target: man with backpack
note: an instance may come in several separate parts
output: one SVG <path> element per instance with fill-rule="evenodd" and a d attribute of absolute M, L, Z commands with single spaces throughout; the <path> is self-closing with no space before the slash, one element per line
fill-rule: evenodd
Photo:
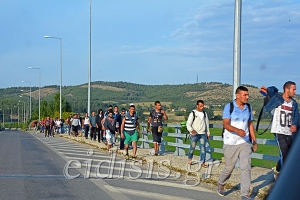
<path fill-rule="evenodd" d="M 159 148 L 161 141 L 163 130 L 163 125 L 162 121 L 164 117 L 165 120 L 168 120 L 168 117 L 166 113 L 162 108 L 161 110 L 161 104 L 159 101 L 155 101 L 155 109 L 153 109 L 150 113 L 148 120 L 148 127 L 147 131 L 150 132 L 150 123 L 152 127 L 152 131 L 153 141 L 155 153 L 154 155 L 157 156 L 159 155 Z"/>
<path fill-rule="evenodd" d="M 291 148 L 293 139 L 293 135 L 297 132 L 297 129 L 299 125 L 299 114 L 298 105 L 296 101 L 292 98 L 296 93 L 296 85 L 293 81 L 289 81 L 284 84 L 283 89 L 284 91 L 282 95 L 278 95 L 278 89 L 273 86 L 268 88 L 264 91 L 268 98 L 270 98 L 264 107 L 264 110 L 272 114 L 273 116 L 271 130 L 270 132 L 274 134 L 276 140 L 280 151 L 280 159 L 275 167 L 271 169 L 274 171 L 274 179 L 276 180 L 283 165 L 286 160 L 288 153 Z"/>
<path fill-rule="evenodd" d="M 210 137 L 209 124 L 207 113 L 203 110 L 204 106 L 204 101 L 202 100 L 198 100 L 196 104 L 196 109 L 194 110 L 189 114 L 188 119 L 186 125 L 187 129 L 190 133 L 190 147 L 188 153 L 188 164 L 192 164 L 192 161 L 193 155 L 197 142 L 199 142 L 200 156 L 200 161 L 201 167 L 206 168 L 208 167 L 205 163 L 206 155 L 206 145 L 207 139 L 211 138 Z"/>
<path fill-rule="evenodd" d="M 252 151 L 256 151 L 257 147 L 256 138 L 253 125 L 252 123 L 253 119 L 252 111 L 250 104 L 247 103 L 249 98 L 249 94 L 247 88 L 243 86 L 239 86 L 236 90 L 236 98 L 233 102 L 226 105 L 223 112 L 223 122 L 224 130 L 223 141 L 224 143 L 223 148 L 225 160 L 225 166 L 221 175 L 218 181 L 217 193 L 221 196 L 225 195 L 224 185 L 230 177 L 234 169 L 236 162 L 238 158 L 240 159 L 241 177 L 241 200 L 247 200 L 252 199 L 249 194 L 250 190 L 251 180 L 251 155 Z M 231 111 L 230 107 L 233 107 L 232 111 Z"/>

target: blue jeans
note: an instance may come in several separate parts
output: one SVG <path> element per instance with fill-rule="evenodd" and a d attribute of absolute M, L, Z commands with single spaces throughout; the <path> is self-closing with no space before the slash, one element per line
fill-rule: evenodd
<path fill-rule="evenodd" d="M 188 153 L 188 159 L 192 159 L 195 148 L 197 144 L 197 142 L 199 142 L 200 156 L 200 163 L 203 163 L 205 160 L 206 155 L 205 146 L 207 139 L 207 135 L 205 134 L 198 134 L 194 135 L 191 135 L 190 138 L 190 147 Z"/>

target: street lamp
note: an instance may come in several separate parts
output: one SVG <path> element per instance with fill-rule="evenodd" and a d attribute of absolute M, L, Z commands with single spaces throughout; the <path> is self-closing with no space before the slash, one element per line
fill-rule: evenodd
<path fill-rule="evenodd" d="M 50 36 L 44 36 L 44 38 L 46 38 L 59 39 L 60 41 L 60 119 L 62 119 L 62 38 Z"/>
<path fill-rule="evenodd" d="M 38 69 L 39 71 L 39 122 L 40 120 L 40 95 L 41 81 L 41 68 L 38 68 L 28 67 L 28 69 Z"/>
<path fill-rule="evenodd" d="M 32 100 L 31 93 L 31 81 L 24 81 L 24 80 L 21 82 L 29 82 L 30 84 L 30 110 L 29 115 L 30 113 L 30 118 L 31 120 L 32 112 L 32 103 L 31 98 Z"/>
<path fill-rule="evenodd" d="M 4 125 L 4 109 L 3 111 L 1 107 L 0 111 L 1 109 L 2 111 L 2 118 L 3 128 L 5 128 Z"/>
<path fill-rule="evenodd" d="M 19 102 L 17 106 L 13 106 L 15 107 L 18 107 L 18 129 L 19 127 Z"/>

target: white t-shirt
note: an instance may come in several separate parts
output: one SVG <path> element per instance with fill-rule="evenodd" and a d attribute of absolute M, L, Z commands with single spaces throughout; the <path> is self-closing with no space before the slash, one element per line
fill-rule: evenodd
<path fill-rule="evenodd" d="M 55 122 L 57 127 L 60 127 L 61 126 L 61 122 L 62 121 L 58 120 L 56 121 Z"/>
<path fill-rule="evenodd" d="M 292 135 L 292 133 L 290 130 L 290 128 L 292 124 L 292 107 L 293 103 L 292 101 L 288 102 L 284 101 L 284 103 L 276 108 L 274 110 L 272 125 L 271 129 L 271 133 L 277 133 L 287 135 Z"/>
<path fill-rule="evenodd" d="M 90 118 L 88 117 L 87 119 L 85 116 L 84 123 L 85 125 L 90 124 Z"/>

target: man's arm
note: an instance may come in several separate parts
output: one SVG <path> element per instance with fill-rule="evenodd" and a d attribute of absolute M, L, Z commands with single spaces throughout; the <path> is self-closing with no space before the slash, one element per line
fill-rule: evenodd
<path fill-rule="evenodd" d="M 254 153 L 256 151 L 258 147 L 256 139 L 256 137 L 253 124 L 252 121 L 249 121 L 248 125 L 249 133 L 250 136 L 252 140 L 253 145 L 253 149 Z"/>
<path fill-rule="evenodd" d="M 186 123 L 187 130 L 192 134 L 195 135 L 196 133 L 196 131 L 192 128 L 193 118 L 193 113 L 191 112 L 188 117 L 188 119 Z"/>
<path fill-rule="evenodd" d="M 138 132 L 139 135 L 140 133 L 140 127 L 139 120 L 137 120 L 136 123 L 136 129 Z"/>
<path fill-rule="evenodd" d="M 124 132 L 125 120 L 125 116 L 122 121 L 121 128 L 120 127 L 121 135 L 122 140 L 124 137 L 123 130 Z"/>
<path fill-rule="evenodd" d="M 210 139 L 209 120 L 208 120 L 208 116 L 206 116 L 206 119 L 205 118 L 206 122 L 205 122 L 205 125 L 206 125 L 206 130 L 207 130 L 207 138 Z M 207 115 L 207 114 L 206 114 Z"/>
<path fill-rule="evenodd" d="M 230 119 L 228 118 L 224 118 L 223 121 L 223 125 L 224 129 L 225 129 L 230 132 L 234 132 L 240 136 L 240 137 L 244 137 L 246 134 L 244 130 L 240 129 L 239 129 L 235 127 L 230 124 Z"/>
<path fill-rule="evenodd" d="M 150 132 L 150 124 L 152 119 L 151 114 L 148 118 L 147 124 L 148 126 L 147 127 L 147 131 Z"/>
<path fill-rule="evenodd" d="M 165 111 L 163 110 L 161 110 L 161 114 L 162 113 L 165 120 L 168 120 L 168 117 Z"/>

